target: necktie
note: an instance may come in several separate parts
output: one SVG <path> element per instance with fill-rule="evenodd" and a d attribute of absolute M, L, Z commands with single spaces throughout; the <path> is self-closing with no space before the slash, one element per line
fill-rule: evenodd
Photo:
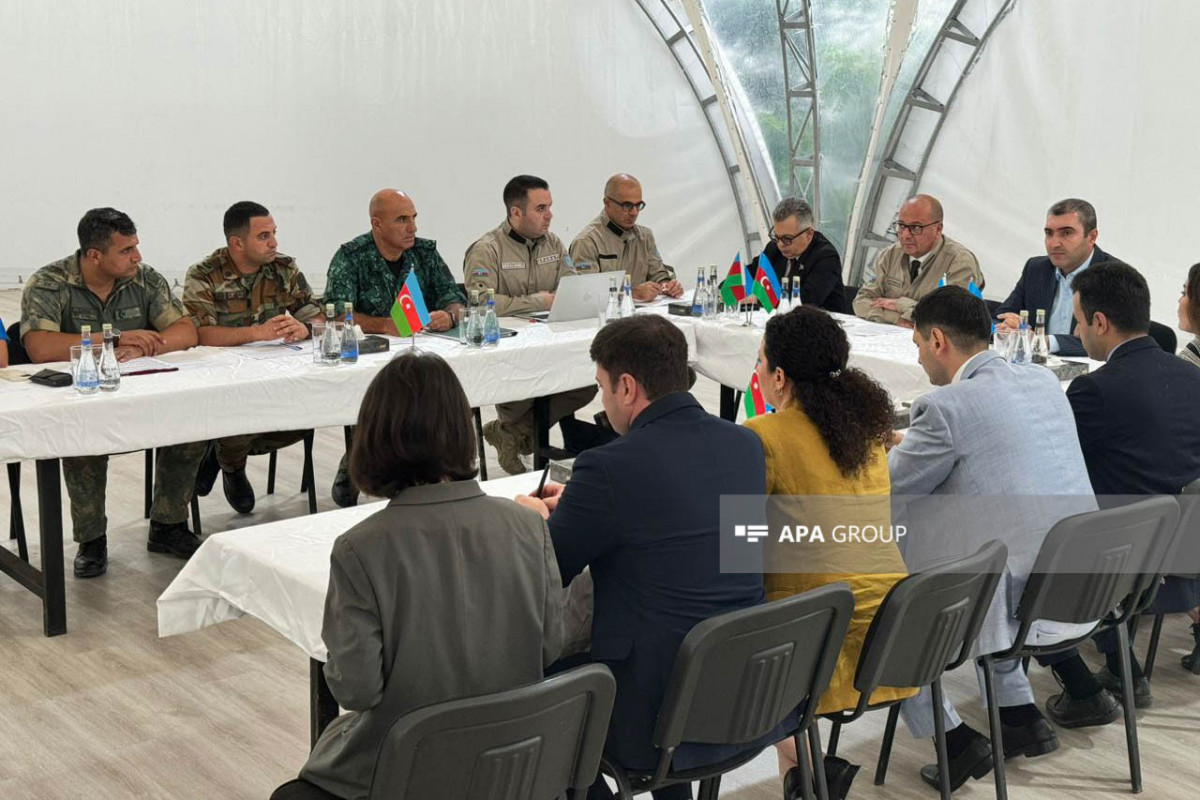
<path fill-rule="evenodd" d="M 912 259 L 910 262 L 910 280 L 915 283 L 921 264 L 920 260 Z"/>

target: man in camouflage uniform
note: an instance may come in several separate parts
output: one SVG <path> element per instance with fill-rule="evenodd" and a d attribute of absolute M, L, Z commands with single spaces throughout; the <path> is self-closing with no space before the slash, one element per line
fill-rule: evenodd
<path fill-rule="evenodd" d="M 603 211 L 577 234 L 570 247 L 570 256 L 577 269 L 596 266 L 602 272 L 625 271 L 630 280 L 634 298 L 639 301 L 649 301 L 663 295 L 675 298 L 681 296 L 683 291 L 672 268 L 664 264 L 650 228 L 636 224 L 640 213 L 645 206 L 640 183 L 630 174 L 616 174 L 604 186 Z"/>
<path fill-rule="evenodd" d="M 183 302 L 197 329 L 199 344 L 211 346 L 229 346 L 280 339 L 287 343 L 308 338 L 310 329 L 304 324 L 322 313 L 314 300 L 309 285 L 292 258 L 277 252 L 276 226 L 268 210 L 257 202 L 241 201 L 228 208 L 223 223 L 227 244 L 187 270 Z M 227 500 L 238 513 L 247 514 L 253 510 L 256 495 L 244 471 L 248 455 L 268 453 L 301 440 L 307 431 L 281 431 L 227 437 L 214 441 L 196 478 L 196 491 L 203 496 L 211 491 L 219 467 Z"/>
<path fill-rule="evenodd" d="M 121 333 L 116 353 L 121 361 L 189 348 L 197 343 L 195 329 L 178 300 L 173 297 L 165 278 L 141 261 L 135 225 L 127 215 L 110 207 L 89 210 L 78 224 L 79 251 L 37 270 L 27 282 L 22 296 L 21 340 L 33 363 L 68 361 L 70 346 L 79 344 L 82 326 L 88 325 L 97 338 L 105 322 Z M 161 448 L 157 462 L 148 550 L 188 559 L 199 545 L 199 538 L 188 529 L 186 521 L 196 469 L 204 451 L 203 441 Z M 74 539 L 80 546 L 73 565 L 76 578 L 101 576 L 107 569 L 107 550 L 105 502 L 108 455 L 61 459 L 71 507 Z"/>
<path fill-rule="evenodd" d="M 335 303 L 335 313 L 342 314 L 346 302 L 352 303 L 356 322 L 365 333 L 400 335 L 389 312 L 409 273 L 414 271 L 430 315 L 428 326 L 432 331 L 445 331 L 452 327 L 466 300 L 437 249 L 435 241 L 417 237 L 417 211 L 411 197 L 396 189 L 382 189 L 372 197 L 369 206 L 371 230 L 342 245 L 333 256 L 327 274 L 325 301 Z M 340 463 L 332 489 L 334 501 L 343 507 L 357 504 L 358 493 L 350 481 L 345 454 Z"/>
<path fill-rule="evenodd" d="M 467 251 L 464 263 L 464 279 L 472 290 L 495 292 L 496 313 L 501 316 L 544 311 L 552 306 L 555 291 L 562 276 L 577 273 L 560 239 L 550 232 L 552 199 L 547 182 L 534 176 L 520 175 L 509 181 L 502 193 L 507 214 L 505 222 L 476 241 Z M 501 467 L 511 475 L 526 471 L 520 455 L 532 453 L 534 429 L 533 399 L 496 405 L 499 419 L 484 426 L 484 438 L 496 449 Z M 596 394 L 596 386 L 590 386 L 553 395 L 549 399 L 551 425 L 589 403 Z"/>

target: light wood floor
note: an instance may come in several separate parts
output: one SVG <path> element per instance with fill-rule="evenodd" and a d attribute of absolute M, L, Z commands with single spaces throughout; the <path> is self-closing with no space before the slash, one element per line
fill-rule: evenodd
<path fill-rule="evenodd" d="M 182 562 L 145 551 L 147 523 L 142 517 L 142 455 L 132 454 L 111 459 L 108 500 L 110 569 L 105 577 L 80 582 L 67 575 L 68 635 L 49 639 L 42 637 L 40 603 L 8 578 L 0 574 L 0 799 L 57 800 L 64 798 L 267 798 L 274 787 L 296 774 L 308 750 L 307 659 L 299 649 L 250 617 L 166 640 L 157 637 L 155 602 Z M 1191 639 L 1182 617 L 1167 621 L 1154 684 L 1155 707 L 1139 714 L 1146 798 L 1193 798 L 1199 781 L 1200 678 L 1182 671 L 1177 658 L 1190 649 Z M 1129 795 L 1124 737 L 1120 722 L 1101 729 L 1061 733 L 1063 748 L 1037 760 L 1010 762 L 1008 773 L 1012 798 L 1117 798 Z M 887 786 L 874 788 L 870 780 L 885 716 L 878 712 L 846 728 L 839 753 L 864 767 L 851 798 L 935 798 L 916 775 L 918 767 L 933 760 L 932 745 L 899 732 Z M 254 514 L 240 518 L 228 508 L 219 487 L 201 503 L 206 534 L 306 513 L 306 500 L 299 492 L 301 456 L 298 446 L 280 455 L 277 494 L 265 497 L 266 457 L 252 458 L 248 472 L 260 496 Z M 781 797 L 773 753 L 768 752 L 724 780 L 723 796 L 743 800 L 768 800 Z M 317 433 L 315 456 L 320 511 L 334 508 L 328 489 L 343 447 L 340 428 Z M 970 724 L 984 729 L 973 673 L 961 670 L 947 678 L 947 689 Z M 26 466 L 23 499 L 36 561 L 36 497 L 32 469 Z M 10 323 L 18 317 L 19 293 L 0 290 L 0 317 Z M 993 796 L 990 778 L 965 786 L 956 796 L 979 799 Z M 1047 672 L 1034 668 L 1034 687 L 1041 701 L 1057 688 Z M 696 393 L 709 410 L 717 409 L 717 386 L 702 379 Z M 0 490 L 0 520 L 7 520 L 10 498 Z M 490 474 L 503 474 L 489 452 Z M 76 546 L 64 547 L 68 570 Z"/>

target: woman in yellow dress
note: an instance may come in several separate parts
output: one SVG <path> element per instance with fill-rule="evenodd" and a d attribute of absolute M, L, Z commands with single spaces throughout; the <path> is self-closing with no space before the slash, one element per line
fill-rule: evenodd
<path fill-rule="evenodd" d="M 849 342 L 839 322 L 822 310 L 804 306 L 769 319 L 754 370 L 765 401 L 776 409 L 745 422 L 761 438 L 766 458 L 768 517 L 773 535 L 786 523 L 798 537 L 795 543 L 767 539 L 764 560 L 766 601 L 772 601 L 836 582 L 848 583 L 855 597 L 855 609 L 830 685 L 819 701 L 818 715 L 855 708 L 859 696 L 852 683 L 864 638 L 878 606 L 893 585 L 907 573 L 890 528 L 890 482 L 885 446 L 893 438 L 893 405 L 885 389 L 860 370 L 848 368 Z M 832 798 L 844 797 L 858 768 L 840 759 L 826 757 L 825 769 Z M 785 777 L 785 795 L 799 797 L 794 743 L 790 738 L 777 745 L 781 772 Z M 917 690 L 880 688 L 871 702 L 885 702 L 911 696 Z M 850 525 L 867 534 L 852 537 Z M 801 525 L 809 535 L 800 540 Z"/>

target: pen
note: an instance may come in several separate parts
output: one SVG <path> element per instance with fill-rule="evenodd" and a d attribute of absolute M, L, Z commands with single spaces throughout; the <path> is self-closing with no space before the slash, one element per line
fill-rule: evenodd
<path fill-rule="evenodd" d="M 539 498 L 541 497 L 544 486 L 545 485 L 550 467 L 549 462 L 544 469 L 536 491 L 532 496 Z"/>

